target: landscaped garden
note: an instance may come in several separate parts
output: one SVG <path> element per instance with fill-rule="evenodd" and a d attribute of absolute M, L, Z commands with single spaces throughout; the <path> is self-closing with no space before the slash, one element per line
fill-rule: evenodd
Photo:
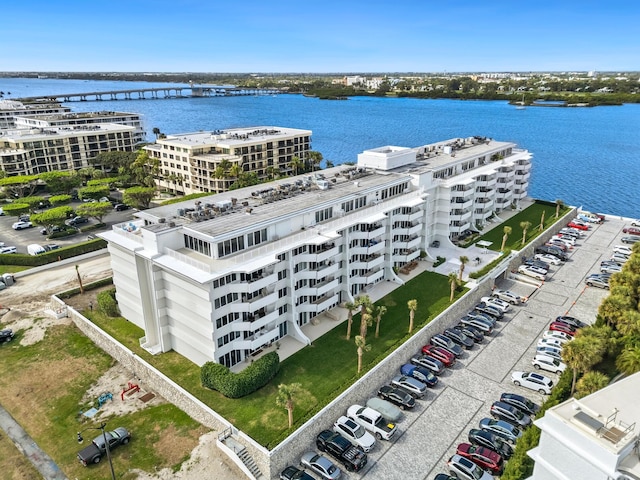
<path fill-rule="evenodd" d="M 90 319 L 141 357 L 169 376 L 244 432 L 266 447 L 273 448 L 289 434 L 325 406 L 360 377 L 401 345 L 412 335 L 408 333 L 410 313 L 407 302 L 415 299 L 417 304 L 413 334 L 447 308 L 450 304 L 450 285 L 447 277 L 431 272 L 424 272 L 380 300 L 374 305 L 388 308 L 380 323 L 379 337 L 375 338 L 375 323 L 368 329 L 367 342 L 372 348 L 364 353 L 362 373 L 357 374 L 357 349 L 354 339 L 360 327 L 360 314 L 355 314 L 353 320 L 353 332 L 350 340 L 346 341 L 346 321 L 292 356 L 282 361 L 280 371 L 272 381 L 263 388 L 245 397 L 230 400 L 217 392 L 201 387 L 200 368 L 174 351 L 154 357 L 140 347 L 138 339 L 144 335 L 143 331 L 121 317 L 109 318 L 97 311 L 84 312 Z M 278 384 L 301 383 L 302 393 L 296 397 L 293 429 L 288 429 L 287 410 L 276 405 Z M 454 301 L 464 294 L 464 290 L 458 290 Z"/>

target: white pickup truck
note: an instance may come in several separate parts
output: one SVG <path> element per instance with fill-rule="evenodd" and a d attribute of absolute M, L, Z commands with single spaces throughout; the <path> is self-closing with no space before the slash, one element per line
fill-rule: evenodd
<path fill-rule="evenodd" d="M 361 425 L 367 430 L 374 434 L 378 439 L 391 440 L 394 436 L 396 434 L 397 428 L 395 424 L 386 421 L 379 412 L 368 407 L 364 407 L 360 405 L 353 405 L 347 409 L 347 416 Z"/>

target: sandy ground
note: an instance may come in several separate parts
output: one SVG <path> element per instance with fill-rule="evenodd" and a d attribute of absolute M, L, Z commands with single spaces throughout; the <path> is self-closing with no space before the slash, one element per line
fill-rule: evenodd
<path fill-rule="evenodd" d="M 55 293 L 74 288 L 78 286 L 75 264 L 57 267 L 17 279 L 16 284 L 0 292 L 0 322 L 3 328 L 10 328 L 15 332 L 21 331 L 20 345 L 31 345 L 43 339 L 47 329 L 55 325 L 70 324 L 69 318 L 55 319 L 43 312 L 50 307 L 50 296 Z M 163 398 L 157 395 L 145 403 L 139 398 L 148 393 L 154 393 L 145 385 L 137 381 L 132 374 L 118 363 L 111 368 L 86 392 L 83 404 L 89 406 L 103 393 L 111 393 L 113 397 L 101 406 L 94 418 L 98 419 L 114 414 L 119 415 L 166 402 Z M 176 472 L 166 469 L 151 473 L 134 470 L 140 480 L 199 480 L 205 478 L 212 478 L 218 480 L 233 480 L 246 478 L 242 472 L 223 454 L 216 447 L 216 432 L 210 432 L 200 437 L 199 445 L 192 451 L 191 458 L 183 463 L 181 470 Z M 79 269 L 84 284 L 112 275 L 107 255 L 78 262 Z M 95 304 L 95 292 L 68 301 L 79 310 L 86 309 L 91 301 Z M 121 398 L 121 392 L 130 382 L 140 385 L 140 391 Z"/>

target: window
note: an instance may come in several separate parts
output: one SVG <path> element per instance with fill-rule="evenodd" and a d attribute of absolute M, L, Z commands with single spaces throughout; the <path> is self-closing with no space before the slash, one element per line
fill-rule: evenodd
<path fill-rule="evenodd" d="M 211 255 L 211 248 L 210 243 L 200 239 L 195 238 L 185 234 L 184 237 L 184 244 L 186 248 L 199 252 L 210 257 Z"/>
<path fill-rule="evenodd" d="M 260 244 L 267 241 L 267 228 L 251 233 L 247 235 L 247 246 L 249 247 Z"/>
<path fill-rule="evenodd" d="M 244 236 L 240 236 L 222 242 L 217 244 L 218 250 L 218 259 L 223 257 L 245 249 L 245 240 Z"/>
<path fill-rule="evenodd" d="M 329 219 L 332 218 L 333 214 L 333 207 L 329 207 L 329 208 L 315 212 L 315 219 L 316 223 L 320 223 L 321 222 Z"/>

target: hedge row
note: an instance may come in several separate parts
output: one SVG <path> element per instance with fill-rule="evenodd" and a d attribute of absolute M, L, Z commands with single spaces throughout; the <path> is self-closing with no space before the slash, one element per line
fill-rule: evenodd
<path fill-rule="evenodd" d="M 116 299 L 115 300 L 116 290 L 114 287 L 113 289 L 103 291 L 97 294 L 97 307 L 99 311 L 105 314 L 110 317 L 116 317 L 120 315 Z"/>
<path fill-rule="evenodd" d="M 33 267 L 48 264 L 57 261 L 73 257 L 101 249 L 106 248 L 107 242 L 101 239 L 95 239 L 83 243 L 62 248 L 34 256 L 26 254 L 0 254 L 0 265 L 16 265 Z"/>
<path fill-rule="evenodd" d="M 206 362 L 201 368 L 201 381 L 203 386 L 218 391 L 228 398 L 239 398 L 247 395 L 259 389 L 268 383 L 277 373 L 280 367 L 279 357 L 277 352 L 270 352 L 254 362 L 248 367 L 241 372 L 237 374 L 231 372 L 228 367 L 214 362 Z"/>
<path fill-rule="evenodd" d="M 103 279 L 84 285 L 83 286 L 84 291 L 88 291 L 104 286 L 113 284 L 113 277 Z M 80 294 L 80 289 L 81 288 L 77 287 L 57 294 L 57 297 L 61 299 L 67 299 L 75 295 Z"/>

